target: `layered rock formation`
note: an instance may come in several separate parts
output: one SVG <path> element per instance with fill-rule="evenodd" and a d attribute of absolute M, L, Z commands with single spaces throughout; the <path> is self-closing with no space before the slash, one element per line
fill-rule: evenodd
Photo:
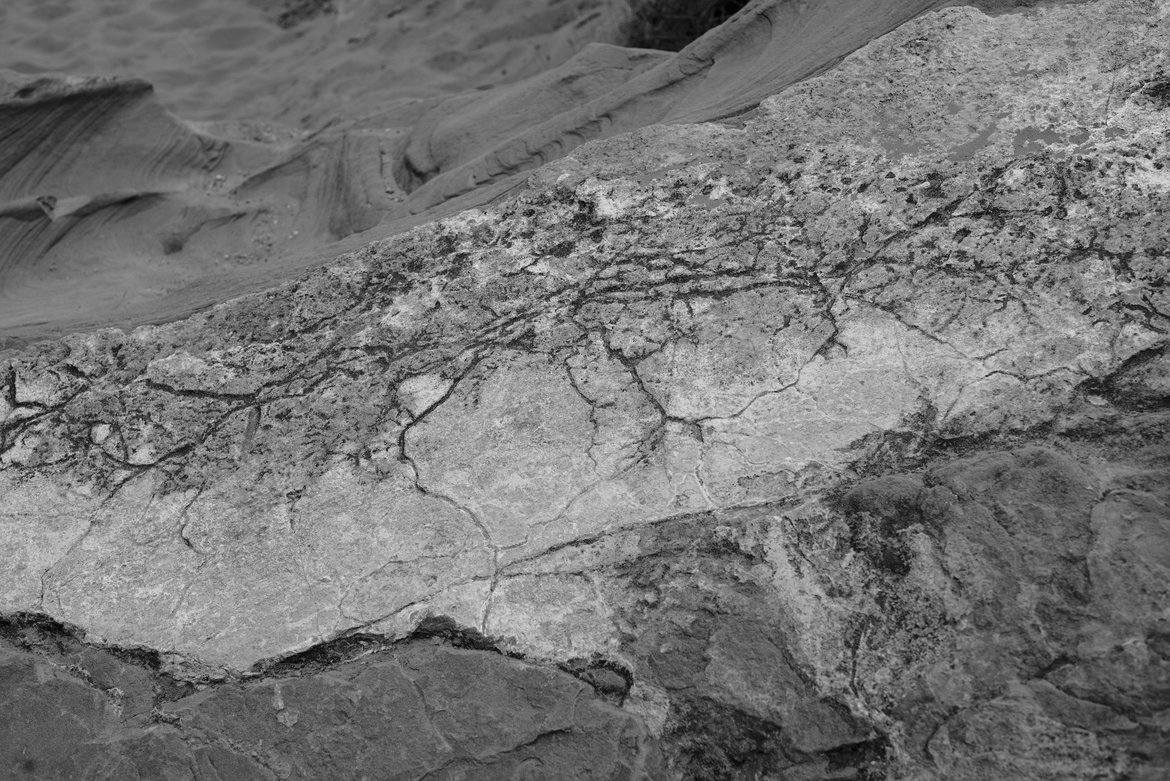
<path fill-rule="evenodd" d="M 1167 299 L 1168 6 L 1143 0 L 1102 0 L 991 15 L 965 6 L 922 14 L 733 121 L 658 125 L 586 144 L 532 173 L 518 193 L 369 245 L 299 279 L 164 325 L 84 332 L 8 354 L 0 368 L 0 525 L 9 550 L 0 573 L 4 635 L 0 765 L 17 777 L 174 778 L 1162 778 L 1170 767 L 1170 625 L 1166 611 L 1170 564 L 1170 303 Z"/>
<path fill-rule="evenodd" d="M 89 70 L 104 61 L 97 53 L 133 25 L 146 37 L 129 59 L 168 87 L 176 108 L 208 122 L 182 122 L 158 104 L 147 84 L 138 79 L 0 75 L 0 132 L 15 141 L 0 164 L 0 326 L 7 346 L 73 330 L 157 321 L 159 311 L 182 316 L 243 291 L 261 289 L 344 252 L 464 208 L 480 206 L 523 184 L 525 173 L 587 141 L 661 122 L 703 122 L 740 113 L 943 0 L 821 1 L 760 0 L 677 54 L 621 47 L 632 12 L 625 0 L 558 0 L 493 3 L 465 0 L 399 5 L 378 2 L 246 4 L 207 0 L 181 16 L 139 9 L 101 24 L 78 11 L 53 21 L 76 38 L 26 36 L 20 22 L 5 28 L 11 46 L 37 40 L 75 69 Z M 188 25 L 210 25 L 208 41 L 174 37 Z M 196 58 L 191 47 L 211 47 L 211 57 Z M 29 15 L 43 26 L 44 9 Z"/>

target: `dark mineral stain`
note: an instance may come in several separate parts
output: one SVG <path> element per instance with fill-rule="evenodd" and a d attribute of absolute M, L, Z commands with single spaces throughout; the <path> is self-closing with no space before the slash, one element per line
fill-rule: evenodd
<path fill-rule="evenodd" d="M 334 13 L 336 9 L 332 0 L 285 0 L 276 17 L 276 22 L 281 28 L 290 29 L 304 22 L 309 21 L 323 14 Z"/>
<path fill-rule="evenodd" d="M 575 241 L 567 240 L 550 247 L 546 252 L 550 255 L 559 258 L 564 258 L 569 256 L 575 247 Z"/>

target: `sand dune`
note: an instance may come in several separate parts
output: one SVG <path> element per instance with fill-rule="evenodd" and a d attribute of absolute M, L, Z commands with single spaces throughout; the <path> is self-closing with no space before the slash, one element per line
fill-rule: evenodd
<path fill-rule="evenodd" d="M 588 141 L 652 124 L 712 121 L 740 113 L 926 10 L 945 4 L 939 0 L 753 0 L 737 15 L 676 54 L 619 46 L 630 11 L 624 0 L 439 0 L 422 4 L 358 0 L 314 6 L 306 3 L 112 2 L 88 5 L 6 5 L 0 12 L 11 71 L 0 82 L 0 132 L 8 141 L 0 155 L 0 348 L 79 328 L 159 321 L 181 316 L 234 294 L 263 287 L 371 240 L 390 236 L 437 217 L 484 203 L 523 183 L 526 172 Z M 113 73 L 97 80 L 33 72 L 50 70 Z"/>

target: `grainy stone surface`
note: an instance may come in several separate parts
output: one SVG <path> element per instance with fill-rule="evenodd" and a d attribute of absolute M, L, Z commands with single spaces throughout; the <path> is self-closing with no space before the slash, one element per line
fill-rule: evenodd
<path fill-rule="evenodd" d="M 406 777 L 663 778 L 1162 778 L 1170 767 L 1170 629 L 1165 612 L 1170 569 L 1167 246 L 1167 5 L 1133 0 L 1107 0 L 991 16 L 963 7 L 925 15 L 851 55 L 834 69 L 772 97 L 739 123 L 657 126 L 585 147 L 535 173 L 517 196 L 367 247 L 324 270 L 169 325 L 79 334 L 9 355 L 0 369 L 0 527 L 16 552 L 0 569 L 0 611 L 48 617 L 81 628 L 74 647 L 5 651 L 15 690 L 60 698 L 79 763 L 173 756 L 176 769 L 137 770 L 143 776 L 360 777 L 387 761 Z M 110 714 L 103 674 L 69 672 L 69 654 L 109 655 L 105 649 L 150 649 L 157 669 L 121 665 L 117 674 L 192 687 L 173 700 L 155 693 L 145 723 Z M 379 650 L 376 655 L 332 658 L 285 684 L 279 660 L 338 646 Z M 390 758 L 361 724 L 389 717 L 419 741 Z M 440 616 L 444 643 L 420 644 L 417 632 Z M 334 702 L 346 715 L 310 753 Z M 439 721 L 428 684 L 454 703 Z M 429 720 L 398 701 L 429 702 Z"/>

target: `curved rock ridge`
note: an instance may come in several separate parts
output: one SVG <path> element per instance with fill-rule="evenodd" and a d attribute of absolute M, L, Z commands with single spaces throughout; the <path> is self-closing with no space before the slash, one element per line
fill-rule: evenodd
<path fill-rule="evenodd" d="M 643 736 L 607 750 L 632 778 L 1157 778 L 1166 773 L 1170 667 L 1165 610 L 1170 526 L 1167 255 L 1168 16 L 1165 2 L 1104 0 L 995 17 L 963 7 L 923 15 L 846 57 L 837 67 L 768 98 L 741 123 L 660 125 L 585 145 L 531 175 L 521 193 L 375 243 L 294 281 L 166 325 L 78 334 L 11 354 L 0 367 L 0 524 L 11 551 L 0 569 L 0 610 L 72 623 L 94 644 L 154 649 L 169 676 L 221 681 L 339 637 L 406 638 L 438 615 L 535 664 L 583 660 L 629 677 L 615 720 Z M 193 710 L 178 723 L 234 746 L 231 730 Z"/>

